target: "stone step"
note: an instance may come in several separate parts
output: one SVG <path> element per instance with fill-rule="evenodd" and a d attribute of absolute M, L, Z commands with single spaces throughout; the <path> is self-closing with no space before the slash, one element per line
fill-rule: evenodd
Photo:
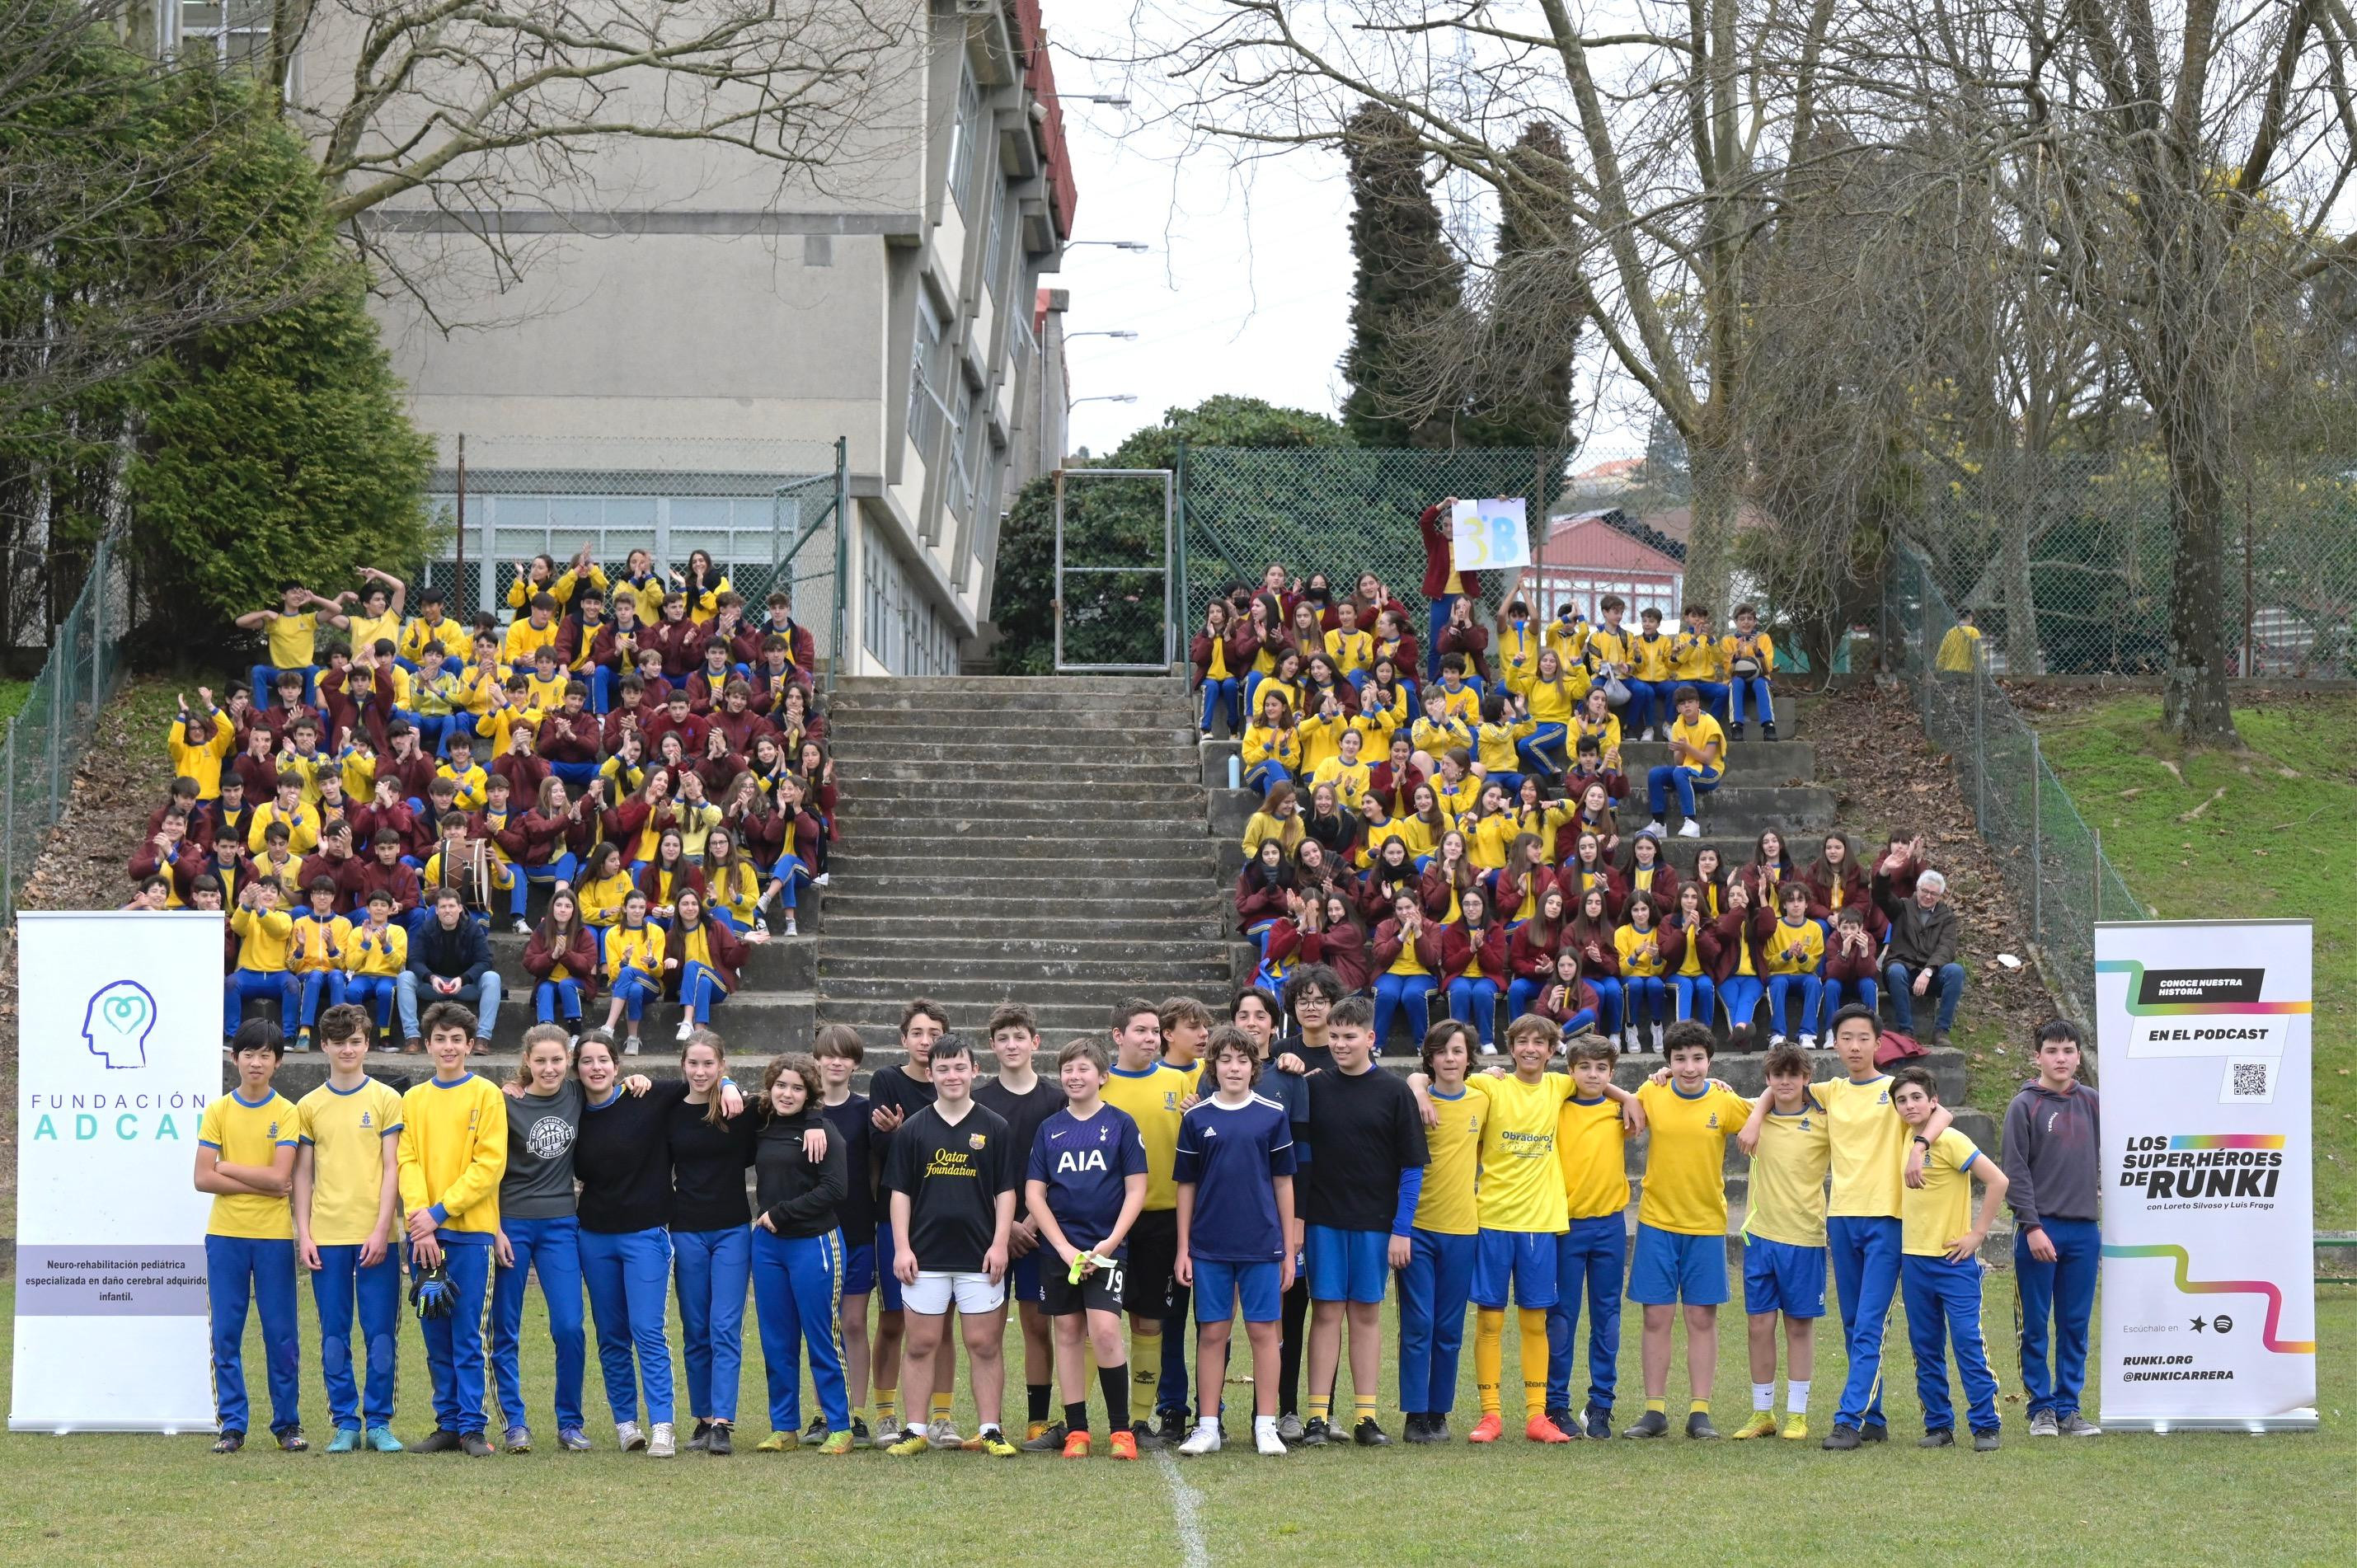
<path fill-rule="evenodd" d="M 1130 918 L 1176 918 L 1217 914 L 1225 898 L 1222 891 L 1205 886 L 1187 896 L 1157 895 L 1152 897 L 1073 897 L 992 896 L 985 913 L 991 921 L 1016 929 L 1030 929 L 1035 919 L 1043 917 L 1058 921 L 1122 922 Z M 837 920 L 829 922 L 831 931 L 844 919 L 896 915 L 913 920 L 938 923 L 950 912 L 943 900 L 918 891 L 875 890 L 844 894 L 836 902 Z"/>
<path fill-rule="evenodd" d="M 1084 767 L 1092 777 L 1107 766 L 1147 766 L 1192 773 L 1200 746 L 1185 732 L 1157 733 L 1125 730 L 1117 741 L 1084 747 L 1060 729 L 1041 732 L 1037 738 L 1017 739 L 995 729 L 967 726 L 936 732 L 874 730 L 863 724 L 857 730 L 847 730 L 831 751 L 839 772 L 872 773 L 881 765 L 906 763 L 963 767 L 989 762 L 1061 769 Z"/>
<path fill-rule="evenodd" d="M 948 779 L 973 785 L 1002 781 L 1033 786 L 1046 779 L 1065 779 L 1088 791 L 1125 784 L 1168 783 L 1194 787 L 1196 770 L 1184 754 L 1168 758 L 1143 758 L 1129 753 L 1081 756 L 1068 750 L 1060 759 L 984 756 L 951 760 L 939 756 L 893 759 L 868 759 L 848 764 L 837 757 L 837 776 L 848 788 L 856 781 L 873 785 L 898 782 L 934 782 Z"/>
<path fill-rule="evenodd" d="M 860 694 L 849 701 L 839 696 L 828 711 L 846 725 L 877 713 L 899 713 L 946 723 L 974 725 L 1000 714 L 1036 715 L 1086 714 L 1123 719 L 1140 728 L 1190 723 L 1195 715 L 1189 702 L 1153 693 L 964 693 L 917 691 L 891 696 Z"/>
<path fill-rule="evenodd" d="M 823 972 L 868 956 L 879 961 L 908 959 L 950 964 L 974 960 L 1005 960 L 1039 963 L 1066 961 L 1149 966 L 1183 959 L 1192 963 L 1197 953 L 1222 953 L 1242 945 L 1219 937 L 1197 940 L 1141 938 L 1125 921 L 1121 927 L 1094 926 L 1077 936 L 1064 937 L 1027 933 L 1004 938 L 957 934 L 931 935 L 899 930 L 877 934 L 845 934 L 831 929 L 823 939 L 818 963 Z"/>
<path fill-rule="evenodd" d="M 952 817 L 875 818 L 860 832 L 857 824 L 838 820 L 842 834 L 835 846 L 834 866 L 870 856 L 974 856 L 980 845 L 1006 845 L 1003 857 L 1008 861 L 1094 855 L 1102 843 L 1148 857 L 1183 855 L 1216 848 L 1202 821 L 1174 818 L 1123 822 L 1092 821 L 1059 832 L 1057 823 L 1047 820 L 994 821 L 962 815 Z"/>
<path fill-rule="evenodd" d="M 739 972 L 747 990 L 810 990 L 816 973 L 816 934 L 791 937 L 773 937 L 761 943 L 748 944 L 746 961 Z M 528 981 L 521 961 L 529 939 L 508 931 L 494 931 L 490 938 L 495 961 L 505 983 L 522 983 Z"/>
<path fill-rule="evenodd" d="M 1004 877 L 1016 874 L 1049 878 L 1103 871 L 1107 862 L 1100 856 L 1071 854 L 1069 839 L 1006 840 L 1006 853 L 996 854 L 927 854 L 889 853 L 896 845 L 881 845 L 875 851 L 842 851 L 832 857 L 832 868 L 839 879 L 871 881 L 907 875 L 970 876 L 996 873 Z M 1205 876 L 1211 875 L 1215 858 L 1209 839 L 1197 838 L 1186 846 L 1151 844 L 1154 854 L 1123 852 L 1122 868 L 1139 875 Z M 970 852 L 974 845 L 966 842 L 957 847 Z"/>
<path fill-rule="evenodd" d="M 1095 779 L 1039 769 L 1026 773 L 965 775 L 947 766 L 931 771 L 886 778 L 843 777 L 841 782 L 844 798 L 839 815 L 842 819 L 938 815 L 991 815 L 1002 806 L 1058 808 L 1082 805 L 1152 808 L 1152 814 L 1203 820 L 1207 805 L 1205 793 L 1190 776 L 1178 777 L 1163 769 Z"/>
<path fill-rule="evenodd" d="M 821 965 L 821 982 L 830 996 L 844 994 L 840 988 L 847 982 L 890 983 L 912 996 L 931 986 L 966 983 L 1021 988 L 1031 983 L 1084 983 L 1106 991 L 1150 992 L 1157 995 L 1178 993 L 1216 995 L 1223 1004 L 1230 993 L 1230 967 L 1225 958 L 1173 957 L 1152 961 L 1111 959 L 1026 957 L 939 959 L 915 953 L 886 954 L 865 949 Z"/>
<path fill-rule="evenodd" d="M 1141 744 L 1196 744 L 1200 736 L 1184 713 L 1143 715 L 1089 707 L 1067 711 L 1035 709 L 987 709 L 972 706 L 902 707 L 880 710 L 846 709 L 839 704 L 831 710 L 830 747 L 872 741 L 882 745 L 932 737 L 1003 738 L 1011 743 L 1114 749 Z"/>
<path fill-rule="evenodd" d="M 1027 897 L 1060 900 L 1112 897 L 1127 903 L 1156 902 L 1188 904 L 1200 900 L 1209 882 L 1209 864 L 1180 875 L 1134 873 L 1117 859 L 1108 858 L 1094 869 L 1056 875 L 1035 875 L 1028 866 L 1021 876 L 1009 876 L 1005 871 L 958 875 L 912 871 L 897 875 L 865 875 L 837 883 L 838 896 L 830 908 L 844 912 L 847 901 L 887 897 L 923 897 L 936 901 L 974 899 L 978 908 L 988 911 L 1006 893 L 1018 890 Z"/>
<path fill-rule="evenodd" d="M 727 1039 L 744 1038 L 749 1047 L 757 1041 L 763 1051 L 806 1045 L 815 1023 L 816 997 L 813 992 L 754 991 L 748 989 L 733 995 L 716 1008 L 712 1025 Z M 525 1030 L 536 1021 L 531 993 L 508 987 L 490 1038 L 496 1048 L 516 1049 Z M 647 1004 L 640 1026 L 640 1035 L 651 1046 L 659 1038 L 668 1045 L 683 1015 L 678 1004 L 664 1002 Z M 276 1017 L 275 1000 L 255 999 L 247 1002 L 245 1017 Z M 602 1026 L 608 1001 L 601 997 L 585 1004 L 585 1020 L 588 1026 Z M 397 1034 L 400 1023 L 395 1013 L 390 1032 Z M 301 1060 L 304 1053 L 290 1053 L 289 1060 Z"/>
<path fill-rule="evenodd" d="M 1039 693 L 1156 691 L 1174 698 L 1183 698 L 1187 691 L 1183 679 L 1174 675 L 1157 673 L 1134 676 L 1087 676 L 1082 675 L 1014 676 L 1000 675 L 846 676 L 837 681 L 835 690 L 840 696 L 860 698 L 911 693 L 972 693 L 1006 695 Z"/>
<path fill-rule="evenodd" d="M 1157 1000 L 1172 993 L 1173 980 L 1148 981 L 1135 977 L 1059 979 L 1032 975 L 995 978 L 942 971 L 922 981 L 922 993 L 954 1009 L 978 1007 L 985 1010 L 1013 1000 L 1046 1015 L 1064 1015 L 1067 1010 L 1076 1010 L 1103 1027 L 1106 1011 L 1122 996 L 1146 993 Z M 831 974 L 823 983 L 829 1010 L 859 1010 L 861 1003 L 885 1003 L 896 1009 L 919 993 L 911 990 L 912 982 L 901 978 Z M 1211 996 L 1198 996 L 1223 1014 L 1227 998 L 1207 983 L 1200 989 L 1214 991 Z"/>
<path fill-rule="evenodd" d="M 1060 901 L 1054 913 L 1023 915 L 1015 929 L 1017 937 L 1040 940 L 1083 940 L 1105 936 L 1113 929 L 1125 940 L 1222 940 L 1228 933 L 1229 918 L 1211 903 L 1200 913 L 1167 910 L 1151 915 L 1130 914 L 1112 929 L 1100 912 L 1073 912 Z M 937 907 L 914 913 L 904 905 L 852 911 L 829 919 L 825 934 L 850 941 L 877 937 L 908 937 L 940 925 L 942 913 Z"/>
<path fill-rule="evenodd" d="M 1039 825 L 1045 822 L 1189 824 L 1200 831 L 1206 819 L 1200 793 L 1144 787 L 1122 789 L 1115 799 L 1085 794 L 1040 796 L 1011 784 L 984 799 L 947 785 L 938 788 L 902 785 L 889 792 L 855 794 L 845 803 L 836 824 L 845 838 L 869 824 L 890 830 L 921 822 Z"/>

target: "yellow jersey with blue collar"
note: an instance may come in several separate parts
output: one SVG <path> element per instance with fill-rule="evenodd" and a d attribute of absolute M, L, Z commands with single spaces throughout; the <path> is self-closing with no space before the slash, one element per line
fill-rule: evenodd
<path fill-rule="evenodd" d="M 1158 1060 L 1146 1069 L 1133 1072 L 1115 1066 L 1110 1069 L 1101 1092 L 1105 1102 L 1127 1113 L 1137 1125 L 1146 1154 L 1149 1181 L 1145 1208 L 1148 1212 L 1176 1209 L 1175 1152 L 1185 1101 L 1196 1094 L 1201 1064 L 1186 1070 Z"/>
<path fill-rule="evenodd" d="M 403 1101 L 398 1165 L 402 1203 L 404 1213 L 431 1212 L 444 1240 L 490 1244 L 500 1230 L 499 1188 L 508 1162 L 506 1099 L 487 1077 L 470 1071 L 447 1083 L 436 1077 L 408 1090 Z"/>
<path fill-rule="evenodd" d="M 1912 1134 L 1894 1109 L 1891 1094 L 1895 1080 L 1888 1074 L 1878 1073 L 1863 1080 L 1837 1078 L 1811 1085 L 1811 1096 L 1827 1110 L 1832 1181 L 1827 1214 L 1834 1217 L 1900 1218 L 1904 1166 Z"/>
<path fill-rule="evenodd" d="M 1968 1172 L 1981 1155 L 1975 1144 L 1962 1132 L 1951 1126 L 1931 1142 L 1923 1162 L 1923 1186 L 1918 1188 L 1901 1187 L 1902 1252 L 1908 1255 L 1939 1257 L 1972 1229 L 1972 1182 Z"/>
<path fill-rule="evenodd" d="M 1636 678 L 1650 682 L 1665 682 L 1671 679 L 1674 651 L 1674 638 L 1657 631 L 1650 634 L 1640 632 L 1633 640 L 1632 652 Z"/>
<path fill-rule="evenodd" d="M 199 1145 L 214 1150 L 221 1164 L 267 1168 L 274 1165 L 278 1148 L 299 1145 L 299 1119 L 296 1104 L 273 1090 L 258 1101 L 249 1101 L 235 1090 L 209 1101 L 199 1120 Z M 207 1227 L 207 1234 L 246 1239 L 291 1240 L 296 1236 L 289 1199 L 252 1194 L 215 1194 Z"/>
<path fill-rule="evenodd" d="M 1453 1096 L 1434 1090 L 1428 1096 L 1437 1122 L 1426 1129 L 1429 1158 L 1413 1222 L 1415 1229 L 1443 1235 L 1473 1236 L 1480 1228 L 1479 1218 L 1483 1138 L 1490 1101 L 1473 1091 L 1470 1082 Z"/>
<path fill-rule="evenodd" d="M 1591 667 L 1598 675 L 1604 673 L 1608 666 L 1634 663 L 1632 646 L 1635 637 L 1624 628 L 1617 628 L 1608 625 L 1600 625 L 1590 630 L 1585 650 Z"/>
<path fill-rule="evenodd" d="M 360 1245 L 375 1232 L 384 1182 L 384 1139 L 397 1138 L 403 1130 L 402 1094 L 375 1079 L 364 1079 L 361 1085 L 348 1092 L 325 1082 L 306 1095 L 297 1106 L 301 1143 L 311 1150 L 313 1170 L 308 1228 L 312 1241 L 319 1245 Z"/>
<path fill-rule="evenodd" d="M 1510 624 L 1501 631 L 1496 639 L 1495 657 L 1503 684 L 1512 693 L 1525 693 L 1536 682 L 1538 655 L 1543 650 L 1539 636 L 1529 628 L 1528 622 L 1518 627 Z"/>
<path fill-rule="evenodd" d="M 399 653 L 413 663 L 420 663 L 423 651 L 429 645 L 441 647 L 446 660 L 464 660 L 471 656 L 471 634 L 467 627 L 446 616 L 437 622 L 430 623 L 421 617 L 408 621 L 399 639 Z"/>
<path fill-rule="evenodd" d="M 1324 649 L 1344 676 L 1370 669 L 1373 659 L 1373 639 L 1371 634 L 1363 630 L 1344 631 L 1339 628 L 1324 633 Z"/>
<path fill-rule="evenodd" d="M 1639 1210 L 1640 1223 L 1679 1235 L 1724 1236 L 1727 1216 L 1725 1185 L 1725 1144 L 1748 1121 L 1752 1104 L 1730 1090 L 1706 1081 L 1703 1089 L 1689 1097 L 1674 1085 L 1647 1082 L 1636 1092 L 1647 1114 L 1650 1139 Z"/>
<path fill-rule="evenodd" d="M 210 800 L 219 795 L 221 776 L 224 762 L 235 745 L 235 728 L 226 714 L 215 709 L 204 740 L 193 745 L 188 743 L 186 719 L 176 718 L 167 728 L 167 749 L 174 775 L 190 778 L 197 783 L 199 800 Z"/>
<path fill-rule="evenodd" d="M 1480 721 L 1480 693 L 1469 686 L 1449 687 L 1445 679 L 1429 690 L 1437 690 L 1442 696 L 1445 713 L 1463 722 L 1469 727 Z"/>
<path fill-rule="evenodd" d="M 1631 1196 L 1625 1153 L 1626 1133 L 1621 1107 L 1609 1097 L 1583 1100 L 1574 1091 L 1561 1105 L 1557 1118 L 1556 1154 L 1565 1191 L 1566 1219 L 1573 1221 L 1619 1215 L 1626 1208 Z"/>
<path fill-rule="evenodd" d="M 1416 719 L 1410 731 L 1412 746 L 1437 760 L 1453 750 L 1462 748 L 1470 753 L 1475 744 L 1471 726 L 1459 718 L 1445 717 L 1444 722 L 1437 724 L 1428 717 Z"/>
<path fill-rule="evenodd" d="M 1795 1246 L 1826 1246 L 1825 1183 L 1830 1163 L 1830 1127 L 1826 1112 L 1812 1093 L 1795 1112 L 1786 1113 L 1770 1107 L 1763 1120 L 1760 1138 L 1750 1162 L 1744 1235 Z"/>
<path fill-rule="evenodd" d="M 240 938 L 239 969 L 266 973 L 285 972 L 288 966 L 289 950 L 295 921 L 284 908 L 264 912 L 255 908 L 239 908 L 230 918 L 231 929 Z"/>
<path fill-rule="evenodd" d="M 1674 677 L 1680 680 L 1725 682 L 1726 661 L 1719 639 L 1710 634 L 1682 631 L 1673 639 L 1672 669 Z"/>

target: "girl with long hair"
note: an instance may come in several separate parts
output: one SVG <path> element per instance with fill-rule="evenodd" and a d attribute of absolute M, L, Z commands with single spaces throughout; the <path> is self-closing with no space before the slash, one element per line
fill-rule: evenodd
<path fill-rule="evenodd" d="M 830 1456 L 849 1454 L 854 1444 L 844 1357 L 835 1315 L 845 1273 L 845 1244 L 837 1222 L 853 1178 L 842 1142 L 827 1138 L 820 1159 L 808 1155 L 809 1133 L 824 1129 L 822 1080 L 815 1058 L 791 1051 L 770 1058 L 759 1101 L 762 1116 L 754 1157 L 757 1209 L 750 1236 L 752 1291 L 766 1369 L 770 1434 L 759 1444 L 761 1452 L 782 1452 L 796 1445 L 801 1422 L 801 1364 L 805 1348 L 824 1427 L 818 1451 Z"/>
<path fill-rule="evenodd" d="M 1623 1054 L 1647 1049 L 1646 1027 L 1650 1025 L 1650 1047 L 1658 1054 L 1662 1049 L 1664 1026 L 1666 987 L 1663 977 L 1668 965 L 1662 934 L 1656 928 L 1658 908 L 1651 893 L 1632 893 L 1625 908 L 1626 922 L 1616 930 L 1615 939 L 1624 999 L 1622 1041 Z"/>
<path fill-rule="evenodd" d="M 1579 954 L 1581 973 L 1596 995 L 1602 1031 L 1609 1038 L 1620 1036 L 1623 990 L 1620 975 L 1618 935 L 1603 888 L 1591 886 L 1578 896 L 1574 917 L 1565 934 L 1565 946 Z"/>
<path fill-rule="evenodd" d="M 678 893 L 673 922 L 666 937 L 665 971 L 668 993 L 680 1002 L 683 1011 L 678 1037 L 684 1042 L 700 1023 L 708 1022 L 712 1011 L 739 987 L 738 972 L 744 961 L 747 942 L 765 941 L 767 930 L 758 929 L 742 941 L 720 921 L 707 917 L 704 894 L 691 886 Z"/>
<path fill-rule="evenodd" d="M 1444 941 L 1441 923 L 1427 918 L 1423 902 L 1404 893 L 1394 903 L 1392 915 L 1378 927 L 1373 937 L 1371 963 L 1374 972 L 1374 1049 L 1379 1055 L 1388 1038 L 1394 1015 L 1403 1007 L 1407 1008 L 1412 1034 L 1420 1035 L 1427 1025 L 1428 1000 L 1444 973 Z"/>
<path fill-rule="evenodd" d="M 1482 1056 L 1497 1054 L 1493 1037 L 1501 982 L 1508 977 L 1506 952 L 1507 931 L 1503 923 L 1491 918 L 1486 897 L 1476 888 L 1462 898 L 1459 919 L 1444 928 L 1442 974 L 1448 1000 L 1449 1016 L 1474 1026 Z"/>
<path fill-rule="evenodd" d="M 598 964 L 597 940 L 581 917 L 577 897 L 570 887 L 561 887 L 553 894 L 542 922 L 526 945 L 522 964 L 534 982 L 535 1019 L 538 1024 L 554 1024 L 560 1008 L 574 1037 L 579 1036 L 585 1001 L 593 1000 Z"/>
<path fill-rule="evenodd" d="M 1563 948 L 1566 895 L 1561 887 L 1551 884 L 1532 904 L 1532 913 L 1511 931 L 1508 945 L 1508 966 L 1512 977 L 1508 987 L 1508 1019 L 1521 1015 L 1554 973 L 1555 956 Z"/>
<path fill-rule="evenodd" d="M 1662 942 L 1668 963 L 1666 979 L 1674 994 L 1677 1021 L 1697 1020 L 1708 1027 L 1715 1018 L 1715 974 L 1718 965 L 1721 944 L 1713 920 L 1705 910 L 1703 886 L 1688 882 L 1678 888 L 1675 910 L 1662 925 Z"/>

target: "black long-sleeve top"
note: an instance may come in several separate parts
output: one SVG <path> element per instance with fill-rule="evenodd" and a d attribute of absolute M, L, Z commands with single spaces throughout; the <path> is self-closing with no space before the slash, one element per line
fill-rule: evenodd
<path fill-rule="evenodd" d="M 681 1100 L 671 1107 L 666 1129 L 672 1179 L 670 1226 L 674 1231 L 697 1233 L 748 1225 L 752 1215 L 747 1198 L 745 1170 L 752 1162 L 759 1125 L 757 1114 L 749 1109 L 716 1124 L 707 1118 L 708 1107 Z"/>
<path fill-rule="evenodd" d="M 687 1092 L 683 1080 L 657 1081 L 645 1096 L 632 1096 L 618 1083 L 608 1101 L 584 1107 L 574 1152 L 574 1171 L 583 1185 L 576 1211 L 582 1230 L 601 1234 L 623 1234 L 665 1227 L 671 1212 L 672 1179 L 666 1122 Z"/>
<path fill-rule="evenodd" d="M 810 1129 L 826 1124 L 822 1117 L 807 1112 L 799 1116 L 769 1120 L 758 1136 L 755 1159 L 757 1206 L 782 1239 L 819 1238 L 837 1227 L 839 1213 L 848 1194 L 848 1165 L 843 1139 L 830 1132 L 824 1158 L 813 1164 L 803 1153 L 803 1137 Z"/>

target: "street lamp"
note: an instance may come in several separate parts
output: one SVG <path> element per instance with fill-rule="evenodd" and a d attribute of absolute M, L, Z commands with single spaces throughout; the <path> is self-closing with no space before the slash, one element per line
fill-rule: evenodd
<path fill-rule="evenodd" d="M 1126 329 L 1102 329 L 1073 332 L 1065 333 L 1067 340 L 1079 338 L 1102 337 L 1123 340 L 1135 340 L 1138 336 L 1137 331 Z"/>
<path fill-rule="evenodd" d="M 1065 249 L 1092 245 L 1108 246 L 1123 251 L 1141 253 L 1149 251 L 1151 247 L 1146 242 L 1131 241 L 1080 240 L 1065 242 Z"/>
<path fill-rule="evenodd" d="M 1092 402 L 1103 402 L 1124 403 L 1135 403 L 1137 400 L 1136 394 L 1100 394 L 1071 400 L 1068 408 Z"/>
<path fill-rule="evenodd" d="M 1131 101 L 1126 95 L 1108 94 L 1071 94 L 1066 93 L 1058 95 L 1061 101 L 1083 102 L 1125 108 L 1130 106 Z"/>

